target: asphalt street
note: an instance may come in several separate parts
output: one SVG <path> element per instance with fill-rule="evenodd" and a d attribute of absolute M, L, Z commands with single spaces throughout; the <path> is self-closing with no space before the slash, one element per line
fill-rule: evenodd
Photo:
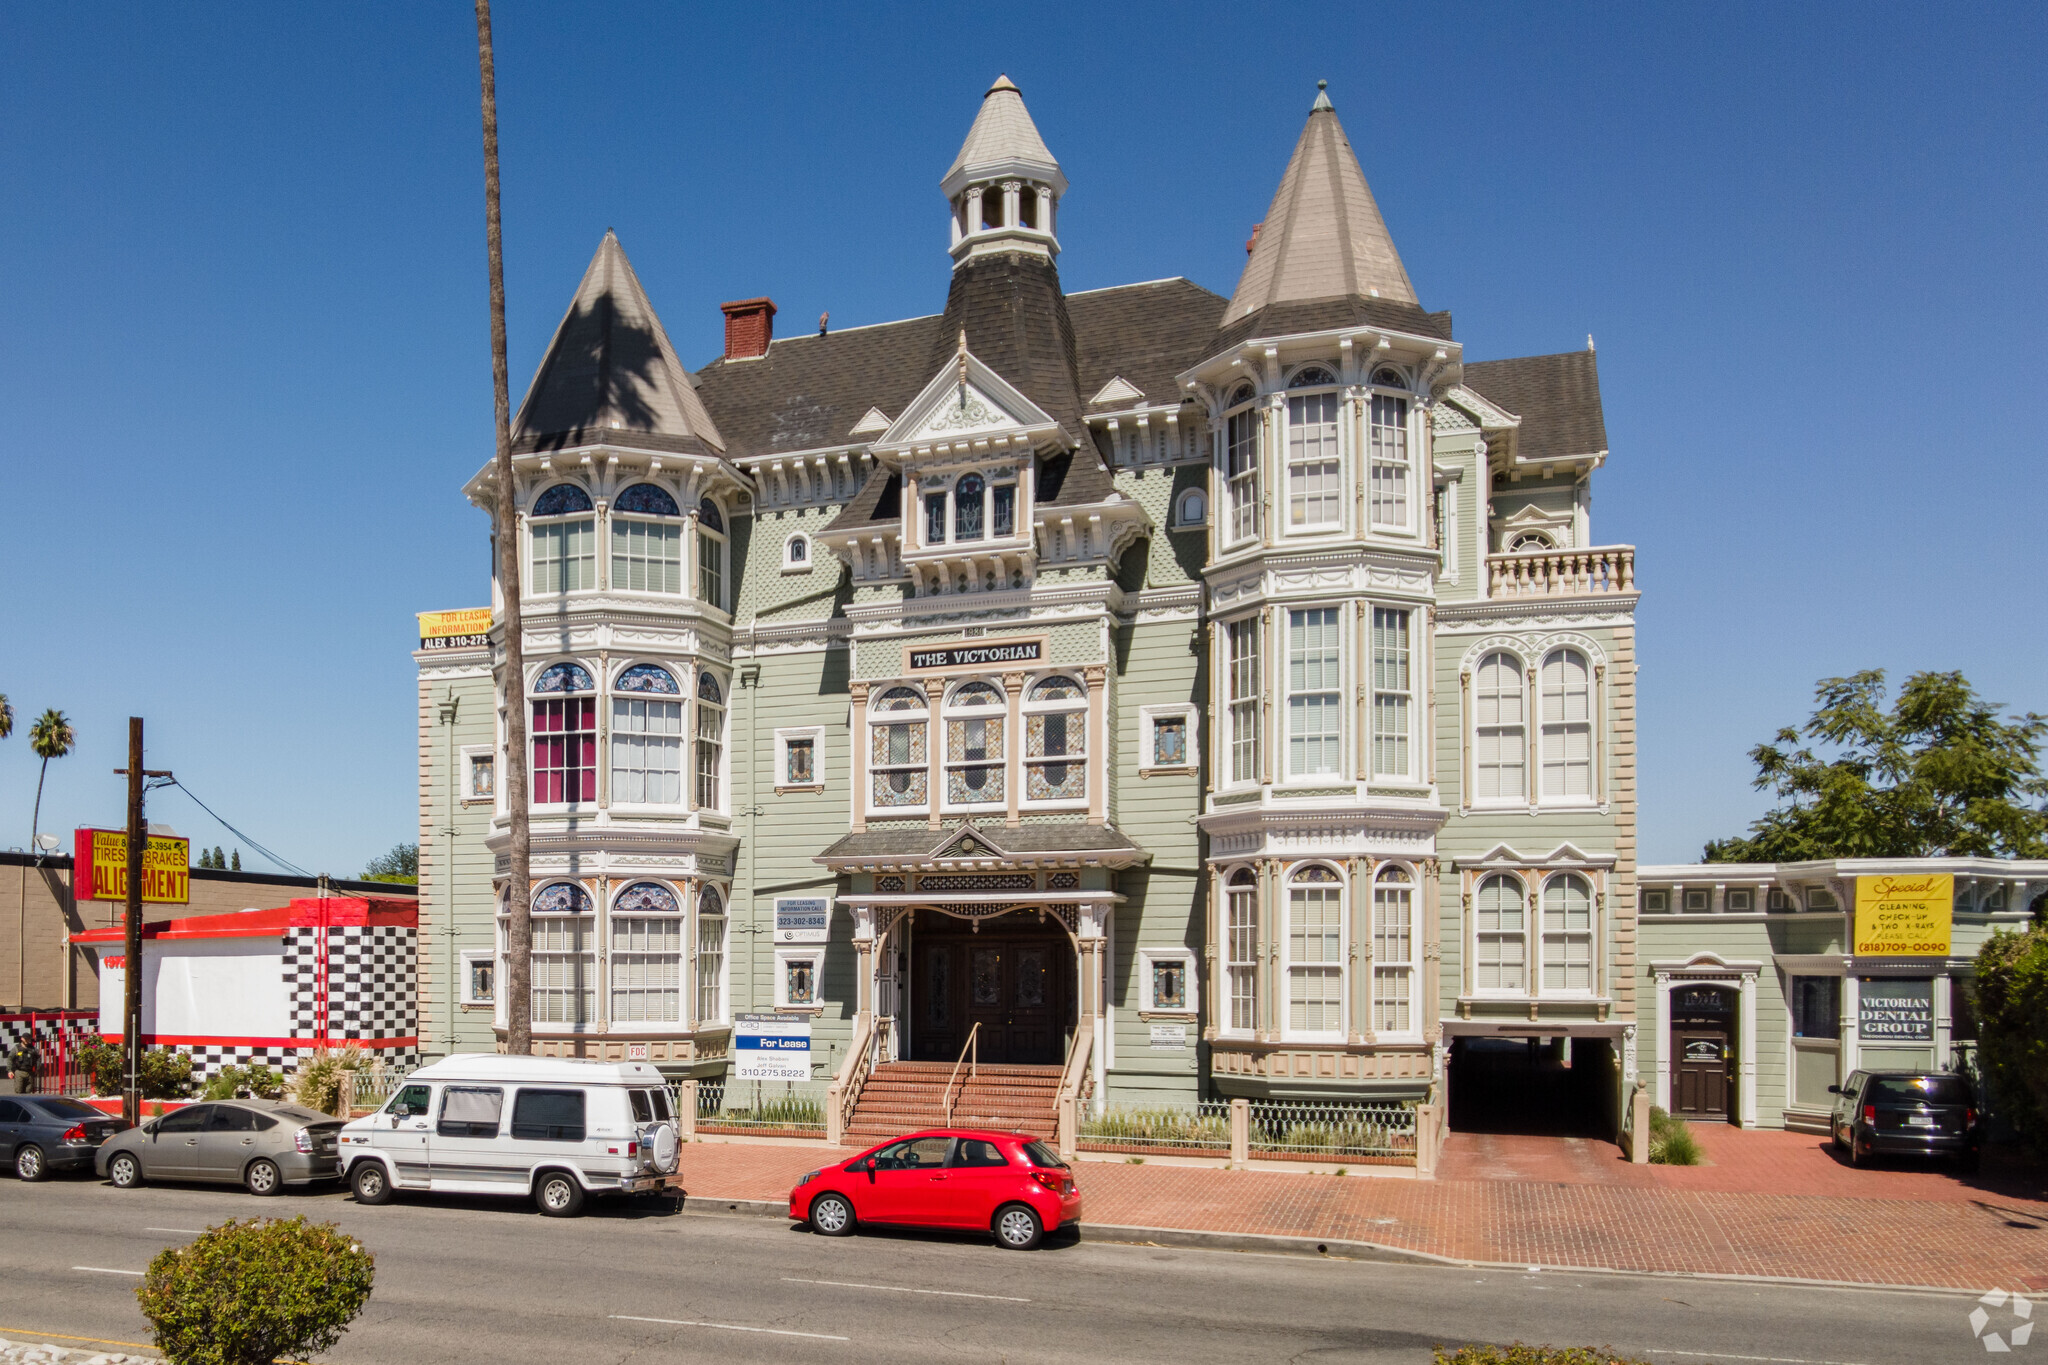
<path fill-rule="evenodd" d="M 1914 1365 L 1983 1359 L 1966 1297 L 1634 1276 L 1507 1272 L 1058 1240 L 1036 1253 L 1006 1253 L 979 1237 L 897 1232 L 824 1239 L 775 1219 L 676 1211 L 670 1201 L 601 1202 L 582 1220 L 544 1220 L 523 1202 L 420 1197 L 363 1209 L 338 1190 L 261 1199 L 216 1187 L 154 1185 L 126 1192 L 87 1178 L 43 1183 L 0 1182 L 0 1336 L 76 1346 L 150 1341 L 132 1293 L 152 1255 L 230 1217 L 303 1213 L 353 1231 L 377 1256 L 376 1292 L 330 1361 L 418 1365 L 587 1361 L 905 1361 L 1428 1362 L 1432 1343 L 1511 1342 L 1600 1345 L 1674 1365 Z"/>

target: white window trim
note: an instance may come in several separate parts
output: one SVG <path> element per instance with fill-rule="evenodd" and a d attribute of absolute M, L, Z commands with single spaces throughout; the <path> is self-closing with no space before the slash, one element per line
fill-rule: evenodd
<path fill-rule="evenodd" d="M 1138 955 L 1140 960 L 1140 1010 L 1145 1013 L 1192 1019 L 1198 1014 L 1199 991 L 1194 952 L 1186 948 L 1163 949 L 1140 948 Z M 1169 963 L 1182 962 L 1186 983 L 1185 994 L 1188 1003 L 1183 1007 L 1161 1006 L 1153 994 L 1153 968 L 1156 963 Z"/>
<path fill-rule="evenodd" d="M 604 557 L 606 589 L 637 598 L 654 598 L 672 601 L 681 598 L 688 589 L 689 567 L 684 558 L 688 541 L 686 518 L 680 515 L 673 517 L 640 513 L 624 513 L 608 508 L 605 517 L 604 543 L 600 552 Z M 632 589 L 619 585 L 616 549 L 616 537 L 620 526 L 634 523 L 672 529 L 677 532 L 677 549 L 678 589 L 673 593 L 659 589 Z"/>
<path fill-rule="evenodd" d="M 460 803 L 464 806 L 495 806 L 497 797 L 497 748 L 493 745 L 469 745 L 462 747 L 458 778 L 461 792 Z M 493 785 L 489 795 L 473 795 L 473 777 L 479 760 L 489 760 L 493 769 Z"/>
<path fill-rule="evenodd" d="M 1273 1002 L 1282 1041 L 1317 1042 L 1343 1042 L 1353 1021 L 1353 975 L 1352 950 L 1353 886 L 1347 870 L 1340 865 L 1320 860 L 1310 860 L 1285 866 L 1278 889 L 1279 941 L 1282 961 L 1279 976 L 1280 998 Z M 1311 866 L 1326 867 L 1337 874 L 1339 941 L 1335 964 L 1324 962 L 1296 963 L 1292 958 L 1292 901 L 1296 876 Z M 1324 968 L 1334 965 L 1338 974 L 1338 1027 L 1330 1030 L 1295 1029 L 1291 1026 L 1292 982 L 1295 968 Z M 1332 883 L 1309 883 L 1314 887 L 1329 887 Z"/>
<path fill-rule="evenodd" d="M 864 751 L 868 756 L 862 766 L 864 789 L 855 796 L 869 819 L 924 814 L 933 809 L 932 801 L 939 795 L 931 790 L 930 773 L 938 712 L 931 706 L 931 689 L 919 684 L 900 682 L 886 682 L 873 685 L 858 741 L 867 747 Z M 896 723 L 922 724 L 925 728 L 926 751 L 923 764 L 879 764 L 871 757 L 874 728 Z M 874 800 L 875 784 L 883 772 L 899 769 L 925 773 L 927 790 L 925 802 L 883 806 Z M 909 687 L 921 697 L 924 703 L 920 708 L 906 711 L 884 711 L 879 708 L 884 695 L 899 687 Z"/>
<path fill-rule="evenodd" d="M 705 916 L 701 911 L 702 884 L 691 893 L 692 903 L 687 919 L 684 968 L 688 1005 L 684 1028 L 693 1017 L 700 1028 L 729 1022 L 732 1012 L 732 989 L 733 909 L 728 886 L 711 884 L 718 896 L 722 913 L 715 916 Z M 716 983 L 719 994 L 720 1012 L 714 1016 L 703 1015 L 699 984 L 699 963 L 700 949 L 697 937 L 706 918 L 722 921 L 720 967 Z"/>
<path fill-rule="evenodd" d="M 815 563 L 816 543 L 808 532 L 799 531 L 790 533 L 783 543 L 781 571 L 786 574 L 810 573 Z M 792 557 L 792 548 L 798 540 L 805 544 L 806 555 L 801 561 Z"/>
<path fill-rule="evenodd" d="M 1352 697 L 1356 673 L 1352 663 L 1355 641 L 1345 605 L 1333 602 L 1286 603 L 1276 614 L 1278 671 L 1273 692 L 1279 712 L 1280 752 L 1273 757 L 1276 787 L 1326 788 L 1351 783 L 1353 719 L 1347 698 Z M 1295 774 L 1292 768 L 1293 752 L 1291 666 L 1294 612 L 1334 611 L 1337 636 L 1336 724 L 1335 745 L 1338 760 L 1332 772 Z M 1311 689 L 1320 692 L 1332 689 Z"/>
<path fill-rule="evenodd" d="M 494 949 L 471 949 L 461 951 L 462 973 L 459 1003 L 464 1006 L 487 1007 L 496 1004 L 495 988 L 491 996 L 481 997 L 473 994 L 471 987 L 473 965 L 479 962 L 491 963 L 493 967 L 493 982 L 503 979 L 504 964 L 499 953 Z"/>
<path fill-rule="evenodd" d="M 1431 446 L 1422 418 L 1422 405 L 1410 389 L 1368 385 L 1364 388 L 1359 417 L 1359 425 L 1364 448 L 1355 453 L 1364 476 L 1366 533 L 1373 536 L 1412 540 L 1421 533 L 1421 519 L 1425 511 L 1420 507 L 1417 490 L 1421 483 L 1422 466 Z M 1400 525 L 1375 523 L 1372 517 L 1372 403 L 1375 396 L 1397 398 L 1405 404 L 1406 465 L 1404 501 L 1406 520 Z"/>
<path fill-rule="evenodd" d="M 733 763 L 732 744 L 733 685 L 737 674 L 721 676 L 716 670 L 699 669 L 692 677 L 684 714 L 686 744 L 684 761 L 685 807 L 697 796 L 699 722 L 701 711 L 707 705 L 715 707 L 719 714 L 718 752 L 712 802 L 695 800 L 695 809 L 721 816 L 729 812 Z M 720 693 L 721 701 L 708 703 L 697 694 L 698 678 L 705 673 L 710 674 Z"/>
<path fill-rule="evenodd" d="M 1278 503 L 1283 510 L 1280 519 L 1280 534 L 1285 538 L 1305 538 L 1316 539 L 1345 534 L 1347 527 L 1347 483 L 1345 475 L 1350 453 L 1345 439 L 1346 413 L 1350 406 L 1341 387 L 1334 382 L 1285 390 L 1278 417 L 1280 458 L 1277 462 L 1282 496 Z M 1293 518 L 1294 474 L 1292 400 L 1326 394 L 1336 400 L 1336 414 L 1333 425 L 1336 442 L 1336 515 L 1332 520 L 1295 525 Z M 1317 363 L 1303 368 L 1333 370 L 1331 366 Z"/>
<path fill-rule="evenodd" d="M 1536 680 L 1525 701 L 1525 741 L 1528 764 L 1526 785 L 1530 796 L 1529 805 L 1547 810 L 1594 810 L 1602 807 L 1599 734 L 1601 723 L 1601 687 L 1598 657 L 1573 643 L 1558 643 L 1543 650 L 1535 665 Z M 1544 742 L 1544 669 L 1552 657 L 1566 653 L 1576 654 L 1586 667 L 1587 705 L 1587 793 L 1576 795 L 1551 795 L 1542 791 L 1548 746 Z M 1526 666 L 1524 680 L 1527 687 Z"/>
<path fill-rule="evenodd" d="M 824 726 L 778 728 L 774 732 L 774 788 L 779 793 L 789 791 L 822 791 L 826 781 L 824 754 Z M 805 783 L 793 783 L 788 780 L 787 758 L 789 741 L 805 739 L 812 741 L 812 781 Z"/>
<path fill-rule="evenodd" d="M 1368 602 L 1364 622 L 1365 638 L 1359 642 L 1361 670 L 1369 731 L 1365 738 L 1369 783 L 1396 786 L 1415 784 L 1421 780 L 1422 742 L 1419 730 L 1422 711 L 1421 680 L 1422 653 L 1416 629 L 1422 614 L 1415 606 L 1404 603 Z M 1374 643 L 1377 633 L 1377 614 L 1382 611 L 1396 612 L 1405 616 L 1407 684 L 1403 690 L 1378 688 Z M 1406 697 L 1405 749 L 1408 763 L 1404 772 L 1380 772 L 1378 766 L 1378 699 L 1382 692 Z"/>
<path fill-rule="evenodd" d="M 1008 783 L 1021 779 L 1022 765 L 1011 761 L 1010 754 L 1014 747 L 1021 755 L 1024 728 L 1021 715 L 1017 735 L 1010 734 L 1007 691 L 999 678 L 970 676 L 950 683 L 942 696 L 938 722 L 928 731 L 927 744 L 940 746 L 937 756 L 941 787 L 935 795 L 944 811 L 975 813 L 993 812 L 1006 810 Z M 951 725 L 955 720 L 995 720 L 1003 724 L 1003 758 L 991 763 L 974 763 L 952 760 L 945 755 Z M 1001 771 L 1006 795 L 979 802 L 954 802 L 948 794 L 952 771 L 965 767 L 992 767 Z M 954 699 L 962 689 L 972 683 L 984 683 L 994 689 L 1002 700 L 997 707 L 962 707 Z"/>
<path fill-rule="evenodd" d="M 1265 657 L 1265 616 L 1256 613 L 1217 623 L 1222 636 L 1219 654 L 1221 703 L 1216 738 L 1217 783 L 1224 790 L 1245 790 L 1260 786 L 1269 738 L 1264 732 L 1266 723 L 1263 687 L 1269 675 L 1270 660 Z M 1253 681 L 1257 694 L 1247 699 L 1235 693 L 1234 658 L 1231 651 L 1231 630 L 1240 624 L 1248 625 L 1249 651 L 1246 657 L 1255 675 Z M 1250 775 L 1236 777 L 1236 726 L 1235 707 L 1249 703 L 1252 731 Z"/>
<path fill-rule="evenodd" d="M 601 702 L 601 724 L 603 739 L 601 763 L 605 778 L 606 806 L 629 812 L 667 811 L 678 812 L 687 810 L 691 794 L 694 753 L 692 698 L 685 693 L 623 692 L 616 690 L 618 679 L 628 668 L 639 662 L 653 662 L 676 679 L 679 689 L 688 673 L 669 663 L 643 659 L 630 661 L 616 672 L 612 680 L 612 689 Z M 679 755 L 678 799 L 674 802 L 637 802 L 625 800 L 620 795 L 617 772 L 617 758 L 620 732 L 617 705 L 621 701 L 653 701 L 679 705 L 677 740 Z"/>
<path fill-rule="evenodd" d="M 1440 498 L 1443 511 L 1442 541 L 1438 548 L 1441 556 L 1439 579 L 1444 582 L 1457 583 L 1461 581 L 1459 494 L 1463 484 L 1463 471 L 1457 467 L 1442 473 Z"/>
<path fill-rule="evenodd" d="M 679 884 L 662 877 L 636 877 L 615 880 L 613 897 L 606 909 L 600 926 L 601 946 L 600 972 L 603 989 L 600 1010 L 607 1030 L 634 1033 L 675 1034 L 687 1032 L 688 995 L 693 971 L 689 917 L 680 910 L 683 900 Z M 614 974 L 617 958 L 623 950 L 616 948 L 613 939 L 614 919 L 657 919 L 673 921 L 678 925 L 677 982 L 678 1018 L 671 1020 L 616 1020 L 613 1014 Z M 677 897 L 678 912 L 657 914 L 622 912 L 618 906 L 618 894 L 633 883 L 651 881 L 666 888 Z"/>
<path fill-rule="evenodd" d="M 1208 525 L 1211 499 L 1208 490 L 1202 487 L 1189 487 L 1182 490 L 1174 499 L 1171 524 L 1173 529 L 1198 529 Z M 1187 515 L 1187 504 L 1194 498 L 1201 498 L 1204 511 L 1202 516 L 1192 517 Z"/>
<path fill-rule="evenodd" d="M 774 1007 L 778 1012 L 821 1014 L 829 1003 L 823 992 L 826 944 L 807 945 L 776 948 L 773 985 Z M 800 960 L 812 961 L 817 999 L 811 1004 L 791 1004 L 787 993 L 786 964 Z"/>
<path fill-rule="evenodd" d="M 1220 991 L 1219 1017 L 1214 1021 L 1219 1036 L 1234 1038 L 1254 1038 L 1258 1032 L 1262 984 L 1261 949 L 1257 941 L 1257 930 L 1261 917 L 1260 899 L 1262 888 L 1256 878 L 1249 884 L 1234 886 L 1230 878 L 1246 868 L 1241 865 L 1222 868 L 1219 877 L 1220 888 L 1218 928 Z M 1253 1022 L 1248 1027 L 1233 1026 L 1234 1004 L 1231 971 L 1238 961 L 1231 956 L 1231 898 L 1235 893 L 1251 897 L 1254 939 L 1250 963 L 1253 992 Z"/>
<path fill-rule="evenodd" d="M 1540 901 L 1532 890 L 1530 872 L 1518 869 L 1487 868 L 1472 883 L 1472 906 L 1467 947 L 1472 965 L 1472 994 L 1475 999 L 1527 999 L 1536 996 L 1536 984 L 1541 971 L 1539 926 L 1535 922 L 1540 913 Z M 1522 925 L 1520 936 L 1523 946 L 1522 963 L 1524 982 L 1521 988 L 1488 987 L 1480 985 L 1478 978 L 1480 961 L 1477 947 L 1481 931 L 1479 924 L 1479 897 L 1483 884 L 1494 875 L 1503 876 L 1520 887 L 1522 906 Z"/>
<path fill-rule="evenodd" d="M 1535 805 L 1535 791 L 1540 782 L 1540 765 L 1536 751 L 1535 712 L 1540 700 L 1539 692 L 1530 682 L 1528 660 L 1522 652 L 1504 645 L 1495 645 L 1478 651 L 1471 665 L 1470 715 L 1466 720 L 1467 741 L 1472 755 L 1467 779 L 1475 790 L 1466 792 L 1466 803 L 1471 809 L 1500 810 L 1531 810 Z M 1513 663 L 1521 700 L 1519 729 L 1521 733 L 1523 797 L 1482 796 L 1476 791 L 1479 773 L 1479 727 L 1478 684 L 1481 666 L 1495 653 L 1506 654 Z"/>
<path fill-rule="evenodd" d="M 1141 723 L 1139 765 L 1140 773 L 1193 773 L 1198 771 L 1198 709 L 1194 704 L 1149 705 L 1140 708 Z M 1182 719 L 1185 727 L 1185 761 L 1180 764 L 1160 764 L 1155 761 L 1155 730 L 1159 720 Z"/>
<path fill-rule="evenodd" d="M 603 676 L 602 669 L 579 657 L 547 658 L 531 669 L 525 697 L 526 762 L 530 813 L 554 814 L 592 812 L 600 808 L 597 790 L 586 800 L 567 802 L 541 802 L 533 797 L 534 783 L 533 747 L 535 740 L 533 709 L 538 702 L 590 697 L 595 707 L 597 751 L 592 770 L 594 788 L 601 790 L 608 781 L 609 735 L 608 692 L 600 685 L 591 691 L 538 693 L 532 690 L 547 669 L 564 662 L 579 667 L 595 681 Z"/>
<path fill-rule="evenodd" d="M 1406 967 L 1409 992 L 1409 1011 L 1412 1027 L 1405 1030 L 1374 1030 L 1374 1037 L 1381 1042 L 1419 1042 L 1424 1034 L 1423 1003 L 1423 883 L 1420 869 L 1405 862 L 1389 862 L 1376 870 L 1370 882 L 1370 900 L 1364 908 L 1364 925 L 1375 952 L 1368 979 L 1368 1019 L 1376 1025 L 1379 983 L 1377 973 L 1384 964 Z M 1397 867 L 1407 874 L 1408 881 L 1386 884 L 1409 892 L 1409 955 L 1403 962 L 1384 962 L 1377 956 L 1377 897 L 1386 871 Z"/>
<path fill-rule="evenodd" d="M 1019 700 L 1019 728 L 1014 769 L 1017 775 L 1019 807 L 1035 811 L 1080 810 L 1088 808 L 1091 789 L 1103 777 L 1097 763 L 1104 757 L 1095 753 L 1094 713 L 1096 701 L 1081 670 L 1054 668 L 1028 679 Z M 1060 760 L 1033 759 L 1028 752 L 1029 717 L 1035 714 L 1063 714 L 1080 718 L 1081 754 L 1067 759 L 1069 763 L 1078 762 L 1083 768 L 1083 794 L 1077 798 L 1034 799 L 1029 796 L 1028 774 L 1031 768 Z M 1066 678 L 1081 690 L 1080 700 L 1034 701 L 1031 693 L 1042 682 L 1055 677 Z"/>
<path fill-rule="evenodd" d="M 1602 977 L 1602 923 L 1604 898 L 1601 883 L 1586 871 L 1569 869 L 1543 875 L 1539 888 L 1532 928 L 1537 949 L 1535 968 L 1530 975 L 1530 996 L 1549 999 L 1581 1000 L 1598 998 Z M 1576 877 L 1585 883 L 1588 891 L 1588 985 L 1584 988 L 1547 988 L 1541 979 L 1550 962 L 1548 952 L 1549 935 L 1543 922 L 1545 911 L 1543 903 L 1552 884 L 1568 877 Z"/>
<path fill-rule="evenodd" d="M 1264 512 L 1262 501 L 1265 492 L 1263 463 L 1264 407 L 1261 396 L 1255 392 L 1248 399 L 1226 408 L 1219 422 L 1220 459 L 1218 465 L 1223 506 L 1214 513 L 1219 534 L 1219 544 L 1226 552 L 1260 542 Z M 1238 530 L 1238 506 L 1235 487 L 1238 481 L 1231 473 L 1232 446 L 1231 423 L 1237 416 L 1243 416 L 1252 424 L 1249 464 L 1242 477 L 1249 479 L 1250 528 L 1242 533 Z"/>
<path fill-rule="evenodd" d="M 521 516 L 524 559 L 521 582 L 521 597 L 544 601 L 599 591 L 600 567 L 607 569 L 609 552 L 607 520 L 597 509 L 597 501 L 594 497 L 592 510 L 536 517 L 528 513 Z M 583 588 L 545 591 L 537 590 L 537 536 L 539 531 L 586 519 L 590 523 L 591 549 L 589 570 L 591 582 Z M 547 489 L 565 480 L 556 479 L 548 482 Z"/>

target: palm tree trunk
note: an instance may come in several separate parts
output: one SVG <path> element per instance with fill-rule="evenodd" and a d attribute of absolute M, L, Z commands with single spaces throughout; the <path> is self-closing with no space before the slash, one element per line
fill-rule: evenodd
<path fill-rule="evenodd" d="M 35 838 L 39 833 L 39 820 L 40 802 L 47 772 L 48 756 L 42 759 L 32 818 L 32 831 L 31 854 L 39 854 L 40 850 Z"/>
<path fill-rule="evenodd" d="M 480 62 L 492 356 L 495 408 L 495 537 L 501 607 L 503 664 L 498 676 L 507 724 L 503 784 L 510 825 L 506 890 L 508 920 L 504 982 L 507 1024 L 506 1051 L 519 1056 L 531 1052 L 531 919 L 530 844 L 520 560 L 510 433 L 509 389 L 502 256 L 498 138 L 490 0 L 475 0 Z M 455 984 L 450 982 L 448 1008 L 453 1008 Z"/>

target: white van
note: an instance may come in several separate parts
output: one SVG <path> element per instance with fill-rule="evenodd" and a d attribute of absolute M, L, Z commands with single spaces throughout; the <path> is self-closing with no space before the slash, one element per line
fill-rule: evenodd
<path fill-rule="evenodd" d="M 664 1188 L 679 1167 L 679 1134 L 662 1075 L 648 1063 L 619 1063 L 490 1054 L 456 1054 L 413 1072 L 376 1114 L 352 1121 L 340 1129 L 340 1170 L 361 1205 L 388 1204 L 399 1190 L 532 1196 L 542 1214 L 561 1217 L 576 1215 L 589 1195 L 644 1192 Z"/>

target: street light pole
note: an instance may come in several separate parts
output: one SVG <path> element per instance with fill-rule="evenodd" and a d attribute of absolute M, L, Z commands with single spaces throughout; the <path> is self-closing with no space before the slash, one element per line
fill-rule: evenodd
<path fill-rule="evenodd" d="M 144 723 L 141 717 L 129 718 L 129 740 L 127 818 L 127 864 L 125 921 L 123 1118 L 130 1126 L 140 1123 L 140 1068 L 142 1009 L 142 877 L 146 832 L 143 822 L 144 785 Z"/>

